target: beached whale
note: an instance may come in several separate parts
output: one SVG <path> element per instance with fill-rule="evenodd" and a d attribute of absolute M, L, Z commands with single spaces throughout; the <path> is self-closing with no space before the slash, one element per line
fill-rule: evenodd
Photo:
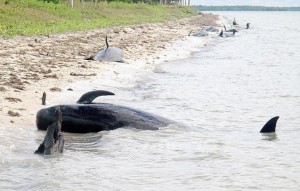
<path fill-rule="evenodd" d="M 105 39 L 106 47 L 105 49 L 101 49 L 97 54 L 88 58 L 85 59 L 88 60 L 103 61 L 118 62 L 124 62 L 124 58 L 123 60 L 124 55 L 123 50 L 119 48 L 115 47 L 109 47 L 107 36 L 106 37 Z"/>
<path fill-rule="evenodd" d="M 192 30 L 191 30 L 188 36 L 203 37 L 208 36 L 208 32 L 204 30 L 199 31 L 195 33 L 194 34 Z"/>
<path fill-rule="evenodd" d="M 174 122 L 170 120 L 142 111 L 124 106 L 106 103 L 93 103 L 93 100 L 99 96 L 114 95 L 114 94 L 108 91 L 100 90 L 89 92 L 81 96 L 81 97 L 77 102 L 77 104 L 67 105 L 59 105 L 62 113 L 62 126 L 61 130 L 65 132 L 78 133 L 83 133 L 96 132 L 108 130 L 112 130 L 123 127 L 130 127 L 138 129 L 149 130 L 157 130 L 161 127 L 166 126 L 170 124 L 174 124 Z M 54 107 L 45 108 L 38 111 L 36 117 L 36 125 L 39 130 L 46 130 L 48 126 L 55 121 L 55 109 L 59 106 L 52 106 Z"/>
<path fill-rule="evenodd" d="M 279 118 L 279 116 L 275 116 L 277 117 L 274 117 L 267 122 L 263 127 L 260 132 L 261 133 L 271 133 L 275 132 L 276 128 L 276 125 Z"/>

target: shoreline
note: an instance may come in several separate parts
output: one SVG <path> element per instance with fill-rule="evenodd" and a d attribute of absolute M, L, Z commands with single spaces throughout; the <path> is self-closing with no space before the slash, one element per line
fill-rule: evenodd
<path fill-rule="evenodd" d="M 162 52 L 167 51 L 174 42 L 186 38 L 191 30 L 198 31 L 207 26 L 218 26 L 217 21 L 219 16 L 211 14 L 202 14 L 200 15 L 163 23 L 147 23 L 143 24 L 108 28 L 82 32 L 74 32 L 45 36 L 23 37 L 17 37 L 7 40 L 1 39 L 0 44 L 1 48 L 0 52 L 1 58 L 0 65 L 2 69 L 0 72 L 1 79 L 0 90 L 1 94 L 0 101 L 1 126 L 11 127 L 16 126 L 30 126 L 35 125 L 35 116 L 37 111 L 42 108 L 47 107 L 60 100 L 71 92 L 68 89 L 75 84 L 84 83 L 89 84 L 93 79 L 97 79 L 99 75 L 108 69 L 116 68 L 123 65 L 131 65 L 134 67 L 148 67 L 153 69 L 156 63 L 163 62 L 171 57 L 163 57 Z M 124 49 L 124 58 L 126 63 L 115 63 L 92 61 L 85 60 L 83 59 L 97 52 L 100 48 L 105 47 L 104 37 L 107 33 L 110 46 L 118 47 Z M 46 92 L 47 97 L 55 98 L 43 106 L 41 99 L 43 92 Z M 176 53 L 170 56 L 176 57 Z M 81 92 L 75 92 L 78 96 Z M 75 97 L 75 101 L 80 97 Z"/>

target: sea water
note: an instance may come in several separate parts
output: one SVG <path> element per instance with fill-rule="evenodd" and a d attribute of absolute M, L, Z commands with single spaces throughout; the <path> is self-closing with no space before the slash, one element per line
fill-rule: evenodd
<path fill-rule="evenodd" d="M 183 41 L 179 41 L 174 44 L 171 51 L 162 52 L 162 60 L 156 64 L 118 64 L 108 65 L 103 73 L 93 80 L 76 84 L 73 89 L 80 93 L 69 93 L 66 101 L 66 95 L 49 101 L 48 105 L 69 102 L 74 104 L 82 93 L 96 89 L 104 89 L 115 92 L 116 96 L 98 98 L 99 101 L 121 104 L 157 114 L 178 122 L 184 126 L 171 125 L 156 131 L 145 131 L 130 129 L 118 129 L 113 131 L 78 135 L 65 133 L 66 144 L 63 154 L 43 157 L 32 154 L 43 139 L 45 132 L 36 131 L 35 126 L 10 128 L 0 126 L 0 190 L 181 190 L 283 190 L 296 191 L 300 188 L 300 57 L 300 12 L 218 12 L 222 17 L 222 21 L 229 28 L 234 16 L 241 27 L 234 37 L 222 38 L 213 33 L 208 37 L 189 37 Z M 270 118 L 279 115 L 276 134 L 259 134 L 260 129 Z M 247 22 L 251 23 L 249 30 L 245 29 Z"/>

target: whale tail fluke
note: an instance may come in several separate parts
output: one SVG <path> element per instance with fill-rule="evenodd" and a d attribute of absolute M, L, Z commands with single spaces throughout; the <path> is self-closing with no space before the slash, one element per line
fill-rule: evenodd
<path fill-rule="evenodd" d="M 263 127 L 260 132 L 261 133 L 270 133 L 275 132 L 276 126 L 276 124 L 279 118 L 279 116 L 275 116 L 277 117 L 274 117 L 267 122 Z"/>
<path fill-rule="evenodd" d="M 84 94 L 83 94 L 77 102 L 79 104 L 88 104 L 92 103 L 92 101 L 96 98 L 100 96 L 112 95 L 116 95 L 113 93 L 108 91 L 102 90 L 97 90 L 95 91 L 91 91 Z"/>

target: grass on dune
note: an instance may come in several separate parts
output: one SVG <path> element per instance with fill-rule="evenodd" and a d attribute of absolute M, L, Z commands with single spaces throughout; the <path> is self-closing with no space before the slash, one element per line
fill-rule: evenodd
<path fill-rule="evenodd" d="M 197 14 L 195 9 L 188 7 L 168 6 L 141 4 L 111 3 L 85 3 L 81 5 L 78 0 L 75 0 L 75 5 L 72 9 L 69 4 L 65 3 L 56 4 L 35 0 L 0 0 L 0 36 L 5 37 L 11 37 L 17 35 L 26 35 L 26 36 L 43 34 L 56 33 L 79 30 L 86 30 L 125 24 L 134 24 L 146 22 L 159 22 L 171 19 L 181 18 Z"/>

